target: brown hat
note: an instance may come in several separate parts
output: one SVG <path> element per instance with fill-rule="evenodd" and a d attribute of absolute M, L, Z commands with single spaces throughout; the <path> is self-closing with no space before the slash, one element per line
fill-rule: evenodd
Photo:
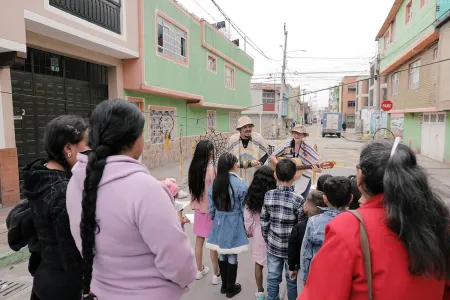
<path fill-rule="evenodd" d="M 309 133 L 307 131 L 305 126 L 303 125 L 298 124 L 296 125 L 291 129 L 291 133 L 296 132 L 302 134 L 306 135 L 304 136 L 309 136 Z"/>
<path fill-rule="evenodd" d="M 249 125 L 254 126 L 254 125 L 251 120 L 248 116 L 243 116 L 238 119 L 236 130 L 240 130 L 243 127 L 247 125 Z"/>

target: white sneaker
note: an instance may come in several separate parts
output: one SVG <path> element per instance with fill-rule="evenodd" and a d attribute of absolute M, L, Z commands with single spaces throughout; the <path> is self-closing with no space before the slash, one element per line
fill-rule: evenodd
<path fill-rule="evenodd" d="M 209 269 L 207 266 L 204 266 L 202 271 L 197 271 L 196 280 L 198 280 L 202 279 L 205 275 L 209 273 L 210 270 Z"/>
<path fill-rule="evenodd" d="M 181 190 L 178 192 L 178 194 L 177 198 L 179 199 L 183 199 L 188 197 L 188 194 L 185 192 Z"/>
<path fill-rule="evenodd" d="M 212 284 L 214 285 L 218 285 L 222 283 L 222 280 L 220 275 L 216 276 L 217 275 L 213 275 Z"/>
<path fill-rule="evenodd" d="M 256 292 L 255 295 L 256 300 L 266 300 L 265 293 L 263 292 Z"/>

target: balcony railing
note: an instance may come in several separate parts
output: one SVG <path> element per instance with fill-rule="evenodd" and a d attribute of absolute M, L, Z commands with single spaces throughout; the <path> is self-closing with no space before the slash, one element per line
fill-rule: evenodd
<path fill-rule="evenodd" d="M 50 0 L 50 5 L 55 7 L 80 18 L 119 34 L 121 33 L 121 22 L 120 18 L 121 6 L 121 0 Z"/>

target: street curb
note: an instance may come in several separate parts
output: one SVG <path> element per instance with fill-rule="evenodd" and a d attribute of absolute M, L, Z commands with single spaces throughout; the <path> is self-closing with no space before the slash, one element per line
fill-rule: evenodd
<path fill-rule="evenodd" d="M 361 143 L 365 143 L 371 141 L 369 140 L 357 140 L 348 138 L 344 135 L 341 135 L 342 137 L 348 141 Z"/>
<path fill-rule="evenodd" d="M 5 253 L 0 256 L 0 268 L 5 268 L 18 263 L 22 262 L 26 260 L 30 257 L 31 253 L 29 252 L 28 247 L 25 247 L 20 250 L 16 252 L 12 251 Z"/>

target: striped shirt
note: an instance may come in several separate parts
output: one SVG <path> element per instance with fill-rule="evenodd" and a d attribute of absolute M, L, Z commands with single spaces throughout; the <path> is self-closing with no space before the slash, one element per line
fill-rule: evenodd
<path fill-rule="evenodd" d="M 308 165 L 319 164 L 319 156 L 312 146 L 309 145 L 305 142 L 301 144 L 299 152 L 295 152 L 295 140 L 290 140 L 285 143 L 275 150 L 272 154 L 276 157 L 283 156 L 287 158 L 300 158 L 303 165 Z M 296 186 L 301 186 L 304 188 L 301 190 L 296 189 L 297 194 L 298 193 L 302 194 L 311 180 L 312 174 L 312 170 L 303 170 L 302 177 L 297 180 L 301 182 L 301 185 L 296 184 Z"/>
<path fill-rule="evenodd" d="M 267 246 L 267 251 L 274 256 L 288 259 L 288 241 L 293 227 L 299 222 L 307 220 L 307 216 L 303 210 L 304 199 L 298 194 L 294 193 L 294 187 L 279 186 L 274 190 L 268 191 L 265 196 L 264 203 L 261 213 L 261 223 L 262 233 Z"/>

